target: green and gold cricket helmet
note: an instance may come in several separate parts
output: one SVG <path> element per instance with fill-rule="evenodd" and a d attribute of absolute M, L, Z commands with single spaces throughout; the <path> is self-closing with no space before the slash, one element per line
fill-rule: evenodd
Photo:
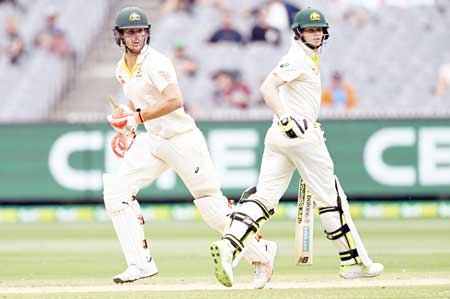
<path fill-rule="evenodd" d="M 324 37 L 326 40 L 329 36 L 328 31 L 329 26 L 323 14 L 320 10 L 308 7 L 308 8 L 299 11 L 295 16 L 291 28 L 295 31 L 299 29 L 300 30 L 307 28 L 322 28 L 325 35 Z"/>
<path fill-rule="evenodd" d="M 115 25 L 113 30 L 116 41 L 116 43 L 120 46 L 122 38 L 122 31 L 125 29 L 142 28 L 147 29 L 148 33 L 150 32 L 151 25 L 148 21 L 147 17 L 145 13 L 141 8 L 135 7 L 126 7 L 119 12 L 116 17 L 115 21 Z"/>

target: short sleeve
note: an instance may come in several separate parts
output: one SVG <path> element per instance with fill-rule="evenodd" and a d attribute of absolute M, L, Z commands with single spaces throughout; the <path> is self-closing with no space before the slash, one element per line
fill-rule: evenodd
<path fill-rule="evenodd" d="M 144 68 L 144 70 L 149 78 L 159 91 L 162 92 L 168 85 L 173 83 L 178 84 L 175 69 L 172 63 L 168 58 L 164 56 L 160 56 L 158 60 L 159 61 L 147 62 Z"/>
<path fill-rule="evenodd" d="M 294 80 L 304 73 L 304 69 L 301 66 L 301 64 L 290 57 L 288 56 L 284 56 L 278 64 L 271 72 L 275 74 L 284 81 L 289 82 Z"/>
<path fill-rule="evenodd" d="M 121 75 L 120 66 L 117 66 L 115 73 L 115 76 L 118 81 L 122 86 L 125 82 L 122 76 Z"/>

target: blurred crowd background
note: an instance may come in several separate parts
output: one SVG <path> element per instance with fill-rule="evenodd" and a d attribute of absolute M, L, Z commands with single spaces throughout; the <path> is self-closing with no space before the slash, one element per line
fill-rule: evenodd
<path fill-rule="evenodd" d="M 309 6 L 322 9 L 330 26 L 330 38 L 321 51 L 320 65 L 323 91 L 321 119 L 434 118 L 450 118 L 450 39 L 450 1 L 446 0 L 246 0 L 159 0 L 135 1 L 101 0 L 86 1 L 72 0 L 0 0 L 0 92 L 1 98 L 0 123 L 42 122 L 105 122 L 105 115 L 111 111 L 106 98 L 110 95 L 126 101 L 114 76 L 115 66 L 122 52 L 114 43 L 112 29 L 117 11 L 126 6 L 139 6 L 146 11 L 152 24 L 151 45 L 171 58 L 176 68 L 188 111 L 198 120 L 250 120 L 271 119 L 271 112 L 264 104 L 258 91 L 259 85 L 293 42 L 289 26 L 297 10 Z"/>

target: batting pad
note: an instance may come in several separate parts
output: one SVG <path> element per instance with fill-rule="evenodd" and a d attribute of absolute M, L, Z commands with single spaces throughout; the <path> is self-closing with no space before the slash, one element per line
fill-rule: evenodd
<path fill-rule="evenodd" d="M 225 197 L 221 196 L 206 196 L 194 200 L 194 203 L 198 209 L 204 221 L 213 229 L 217 231 L 222 234 L 228 221 L 228 216 L 232 211 L 230 207 L 228 206 L 228 202 Z"/>
<path fill-rule="evenodd" d="M 337 177 L 335 177 L 336 182 L 337 190 L 339 197 L 340 195 L 342 208 L 347 224 L 350 229 L 351 236 L 353 237 L 354 244 L 362 261 L 365 266 L 369 266 L 373 263 L 369 256 L 367 251 L 359 235 L 353 222 L 351 217 L 350 210 L 346 195 L 343 190 Z"/>
<path fill-rule="evenodd" d="M 255 235 L 259 230 L 261 226 L 265 223 L 274 212 L 273 210 L 268 210 L 255 196 L 251 195 L 248 199 L 243 199 L 238 207 L 230 216 L 231 220 L 229 225 L 224 232 L 223 239 L 227 239 L 235 249 L 233 255 L 236 260 L 241 252 L 245 252 L 245 246 L 255 239 Z"/>
<path fill-rule="evenodd" d="M 229 216 L 232 212 L 232 208 L 229 207 L 226 198 L 222 196 L 209 196 L 200 198 L 194 200 L 194 203 L 198 209 L 204 221 L 212 228 L 222 234 L 230 219 Z M 242 255 L 251 263 L 256 262 L 268 263 L 270 258 L 265 248 L 265 246 L 253 238 L 245 248 L 241 255 L 236 260 L 236 266 Z"/>
<path fill-rule="evenodd" d="M 141 225 L 139 223 L 135 212 L 130 204 L 130 200 L 132 195 L 132 190 L 126 182 L 125 178 L 120 176 L 109 174 L 103 174 L 104 194 L 104 199 L 106 210 L 110 216 L 121 246 L 128 265 L 135 265 L 142 270 L 147 270 L 151 257 L 148 250 L 144 249 L 142 246 L 142 240 L 143 234 Z"/>
<path fill-rule="evenodd" d="M 356 263 L 362 263 L 369 267 L 372 263 L 361 240 L 351 217 L 347 198 L 341 187 L 336 176 L 336 190 L 338 195 L 336 207 L 325 207 L 319 208 L 319 213 L 321 221 L 328 239 L 332 240 L 339 253 L 341 261 L 341 265 L 348 265 Z"/>

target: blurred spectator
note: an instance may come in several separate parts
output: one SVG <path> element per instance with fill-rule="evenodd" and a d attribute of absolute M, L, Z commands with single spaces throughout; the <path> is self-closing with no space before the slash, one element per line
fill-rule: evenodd
<path fill-rule="evenodd" d="M 186 76 L 193 77 L 197 74 L 198 67 L 196 63 L 190 55 L 186 53 L 186 48 L 183 42 L 177 42 L 175 46 L 173 61 L 175 67 L 178 75 L 181 76 Z"/>
<path fill-rule="evenodd" d="M 229 0 L 164 0 L 160 7 L 160 15 L 166 15 L 171 14 L 180 11 L 185 12 L 189 14 L 193 14 L 195 7 L 200 5 L 213 6 L 221 10 L 225 10 L 227 6 Z"/>
<path fill-rule="evenodd" d="M 354 94 L 353 89 L 348 83 L 343 80 L 342 74 L 338 72 L 334 72 L 332 76 L 332 81 L 331 85 L 323 90 L 322 103 L 324 106 L 329 105 L 335 107 L 343 107 L 347 109 L 351 109 L 355 107 L 357 103 L 357 101 Z"/>
<path fill-rule="evenodd" d="M 22 12 L 26 12 L 25 5 L 24 5 L 20 3 L 16 0 L 0 0 L 0 6 L 4 4 L 10 4 Z"/>
<path fill-rule="evenodd" d="M 342 17 L 343 21 L 356 27 L 361 27 L 365 25 L 369 19 L 370 15 L 370 11 L 366 8 L 362 6 L 348 6 L 344 8 L 342 15 Z"/>
<path fill-rule="evenodd" d="M 447 92 L 449 88 L 450 84 L 450 63 L 446 63 L 441 66 L 439 71 L 438 80 L 435 86 L 433 91 L 435 95 L 440 96 Z"/>
<path fill-rule="evenodd" d="M 160 14 L 162 15 L 166 15 L 171 14 L 177 11 L 182 11 L 188 13 L 192 13 L 197 1 L 195 0 L 166 0 L 161 4 L 160 9 Z"/>
<path fill-rule="evenodd" d="M 19 64 L 21 61 L 25 53 L 24 48 L 24 44 L 22 39 L 19 35 L 17 25 L 17 17 L 11 17 L 6 20 L 5 26 L 7 43 L 3 51 L 4 51 L 8 59 L 11 64 Z"/>
<path fill-rule="evenodd" d="M 261 41 L 270 43 L 277 46 L 280 44 L 281 34 L 279 30 L 275 28 L 270 27 L 266 20 L 267 12 L 267 7 L 264 6 L 259 9 L 256 16 L 256 22 L 251 31 L 251 34 L 249 40 L 251 42 Z"/>
<path fill-rule="evenodd" d="M 18 4 L 16 0 L 0 0 L 0 5 L 8 3 L 10 3 L 15 6 L 18 5 Z"/>
<path fill-rule="evenodd" d="M 227 9 L 228 9 L 229 4 L 229 0 L 199 0 L 199 4 L 200 3 L 204 5 L 211 5 L 223 11 Z"/>
<path fill-rule="evenodd" d="M 440 14 L 445 15 L 450 8 L 450 2 L 449 4 L 448 0 L 435 0 L 435 5 L 437 10 Z"/>
<path fill-rule="evenodd" d="M 267 4 L 267 14 L 266 21 L 269 26 L 277 29 L 283 32 L 288 29 L 291 24 L 293 23 L 293 19 L 295 15 L 300 9 L 299 7 L 289 2 L 282 0 L 270 0 Z"/>
<path fill-rule="evenodd" d="M 231 15 L 227 13 L 225 13 L 222 18 L 222 22 L 221 27 L 214 32 L 211 36 L 208 41 L 211 43 L 226 42 L 230 42 L 242 44 L 244 41 L 242 36 L 237 30 L 233 28 L 233 23 Z"/>
<path fill-rule="evenodd" d="M 213 102 L 216 106 L 225 107 L 232 107 L 241 109 L 245 109 L 249 107 L 250 103 L 250 94 L 251 96 L 250 88 L 246 84 L 241 81 L 241 76 L 239 71 L 233 71 L 219 70 L 212 77 L 215 83 L 215 88 Z"/>
<path fill-rule="evenodd" d="M 38 47 L 46 49 L 50 52 L 55 54 L 62 58 L 68 58 L 72 56 L 72 51 L 70 46 L 66 38 L 65 33 L 61 28 L 57 26 L 57 19 L 58 15 L 56 10 L 54 8 L 50 8 L 47 12 L 46 17 L 46 26 L 44 30 L 39 33 L 36 38 L 35 43 Z"/>

